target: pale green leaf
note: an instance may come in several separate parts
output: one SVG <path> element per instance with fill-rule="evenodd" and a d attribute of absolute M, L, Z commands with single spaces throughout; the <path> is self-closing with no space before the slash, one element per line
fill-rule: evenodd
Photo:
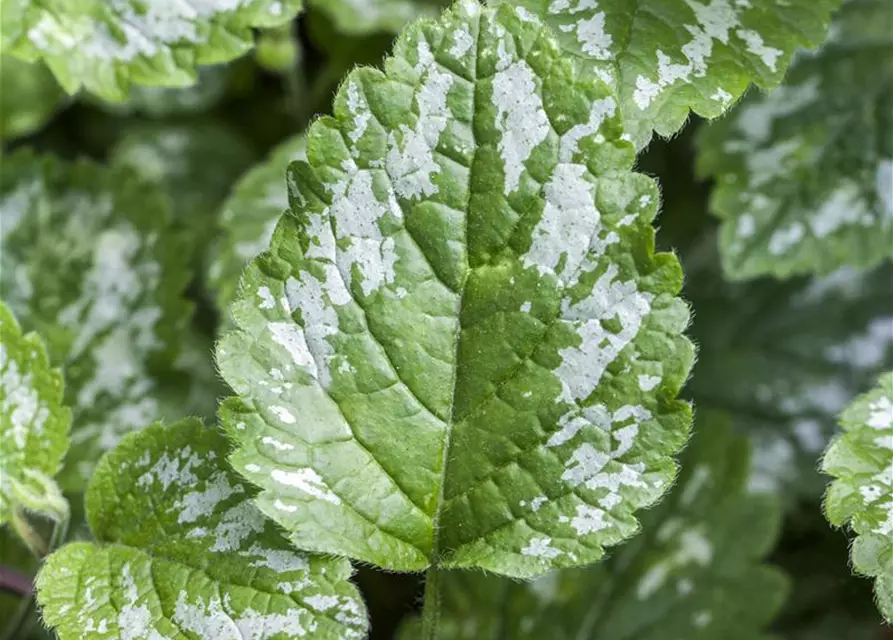
<path fill-rule="evenodd" d="M 265 160 L 246 173 L 236 184 L 224 205 L 220 217 L 221 234 L 214 248 L 209 268 L 210 287 L 217 293 L 217 303 L 222 315 L 228 315 L 228 308 L 236 293 L 241 273 L 250 260 L 268 247 L 277 221 L 288 205 L 288 193 L 285 182 L 286 169 L 292 160 L 306 159 L 306 138 L 301 134 L 288 139 L 275 148 Z"/>
<path fill-rule="evenodd" d="M 0 139 L 15 138 L 29 134 L 41 128 L 54 114 L 63 102 L 64 92 L 44 65 L 25 62 L 4 54 L 0 59 Z"/>
<path fill-rule="evenodd" d="M 782 277 L 799 273 L 828 273 L 844 264 L 867 268 L 893 256 L 893 10 L 888 0 L 849 0 L 835 20 L 829 40 L 817 53 L 800 55 L 782 87 L 768 94 L 753 93 L 727 118 L 704 129 L 700 140 L 699 171 L 718 180 L 712 199 L 712 210 L 722 221 L 720 240 L 726 274 L 736 279 L 768 274 Z"/>
<path fill-rule="evenodd" d="M 253 46 L 252 28 L 277 26 L 289 22 L 301 10 L 302 0 L 209 0 L 198 3 L 173 0 L 66 0 L 52 4 L 15 1 L 5 3 L 2 19 L 2 49 L 24 59 L 43 59 L 69 94 L 83 87 L 109 101 L 123 101 L 132 84 L 169 87 L 186 86 L 195 83 L 197 66 L 215 64 L 235 59 Z"/>
<path fill-rule="evenodd" d="M 779 84 L 797 46 L 814 46 L 822 42 L 830 15 L 840 0 L 639 0 L 501 0 L 522 7 L 545 20 L 552 27 L 564 50 L 579 59 L 582 65 L 610 83 L 618 92 L 628 132 L 639 147 L 646 145 L 654 131 L 665 137 L 680 130 L 691 112 L 710 118 L 720 115 L 740 97 L 752 81 L 765 89 Z"/>
<path fill-rule="evenodd" d="M 57 487 L 52 479 L 59 470 L 69 445 L 68 435 L 71 423 L 71 411 L 62 404 L 63 386 L 61 373 L 51 367 L 44 344 L 38 336 L 32 333 L 24 335 L 9 308 L 0 301 L 0 444 L 0 525 L 9 522 L 16 507 L 25 507 L 32 511 L 53 514 L 59 511 L 54 506 L 64 502 Z"/>
<path fill-rule="evenodd" d="M 88 517 L 96 542 L 74 542 L 50 556 L 38 576 L 38 598 L 45 622 L 56 630 L 60 640 L 79 640 L 85 637 L 109 640 L 284 640 L 296 638 L 338 639 L 363 638 L 367 623 L 363 602 L 349 580 L 352 570 L 347 560 L 316 557 L 294 550 L 272 522 L 265 519 L 251 501 L 252 493 L 224 463 L 228 445 L 221 434 L 195 420 L 185 420 L 168 427 L 158 424 L 125 438 L 117 449 L 103 458 L 92 479 L 86 496 Z"/>
<path fill-rule="evenodd" d="M 41 333 L 53 363 L 65 368 L 66 402 L 73 410 L 72 445 L 60 481 L 65 489 L 80 489 L 101 452 L 114 446 L 122 434 L 141 428 L 159 416 L 162 388 L 166 382 L 176 391 L 182 386 L 169 367 L 179 352 L 179 339 L 188 324 L 189 306 L 180 295 L 188 280 L 189 249 L 170 227 L 170 214 L 163 195 L 123 167 L 107 169 L 85 161 L 70 164 L 25 152 L 4 158 L 0 181 L 0 281 L 5 299 L 26 329 Z"/>
<path fill-rule="evenodd" d="M 400 38 L 384 73 L 365 68 L 348 75 L 335 101 L 335 117 L 318 120 L 308 134 L 308 161 L 290 165 L 291 213 L 281 218 L 269 249 L 246 270 L 232 315 L 240 328 L 217 345 L 220 372 L 239 396 L 225 403 L 222 418 L 237 447 L 231 461 L 242 474 L 263 488 L 258 504 L 303 548 L 353 557 L 395 570 L 476 566 L 519 577 L 591 562 L 639 528 L 634 512 L 663 496 L 676 474 L 672 456 L 687 439 L 691 408 L 674 398 L 692 363 L 693 347 L 681 334 L 688 321 L 688 307 L 677 297 L 682 275 L 675 256 L 653 253 L 657 188 L 651 179 L 630 171 L 636 150 L 626 141 L 608 87 L 577 72 L 545 29 L 508 8 L 486 9 L 465 1 L 434 22 L 415 22 Z"/>
<path fill-rule="evenodd" d="M 893 270 L 886 266 L 867 273 L 844 269 L 822 279 L 797 278 L 782 282 L 766 279 L 731 286 L 718 275 L 718 259 L 712 259 L 702 269 L 688 268 L 687 294 L 697 312 L 692 330 L 700 355 L 688 389 L 697 407 L 721 409 L 734 417 L 735 425 L 749 433 L 754 441 L 755 469 L 751 487 L 755 491 L 781 492 L 791 502 L 798 498 L 817 499 L 826 483 L 816 471 L 816 461 L 837 428 L 837 416 L 853 396 L 870 388 L 881 371 L 893 368 L 893 297 L 890 292 Z M 715 257 L 716 246 L 708 247 Z"/>
<path fill-rule="evenodd" d="M 308 7 L 323 12 L 332 20 L 338 30 L 346 34 L 364 34 L 377 31 L 388 31 L 397 32 L 407 23 L 414 19 L 425 16 L 431 17 L 436 15 L 445 5 L 449 4 L 449 0 L 308 0 Z"/>
<path fill-rule="evenodd" d="M 854 401 L 840 417 L 844 432 L 829 448 L 823 459 L 822 471 L 834 478 L 825 499 L 825 509 L 828 520 L 835 526 L 849 525 L 857 535 L 852 548 L 853 566 L 857 572 L 875 578 L 875 591 L 880 611 L 889 622 L 893 622 L 893 371 L 881 377 L 877 388 Z"/>
<path fill-rule="evenodd" d="M 439 638 L 443 640 L 540 640 L 754 640 L 767 638 L 764 630 L 782 604 L 788 583 L 779 570 L 760 563 L 774 544 L 780 524 L 780 509 L 772 497 L 747 494 L 748 444 L 715 415 L 699 421 L 694 438 L 682 458 L 682 471 L 676 487 L 662 504 L 642 516 L 643 532 L 602 563 L 591 568 L 556 571 L 527 584 L 470 572 L 452 572 L 445 578 L 444 609 Z M 409 629 L 406 639 L 417 637 Z"/>

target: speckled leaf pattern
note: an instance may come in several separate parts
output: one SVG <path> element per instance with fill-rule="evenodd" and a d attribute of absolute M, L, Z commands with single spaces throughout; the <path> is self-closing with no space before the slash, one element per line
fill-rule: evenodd
<path fill-rule="evenodd" d="M 0 281 L 5 299 L 25 329 L 38 331 L 46 341 L 52 363 L 64 368 L 67 403 L 73 410 L 72 447 L 60 480 L 65 489 L 80 490 L 101 452 L 114 446 L 124 433 L 141 428 L 159 416 L 159 395 L 164 382 L 180 387 L 168 368 L 179 352 L 178 342 L 188 323 L 189 307 L 180 295 L 188 280 L 189 249 L 170 228 L 170 214 L 163 195 L 125 168 L 104 168 L 86 161 L 70 164 L 24 152 L 4 159 L 0 180 L 0 258 Z"/>
<path fill-rule="evenodd" d="M 687 294 L 697 311 L 692 330 L 700 354 L 689 388 L 697 407 L 722 410 L 733 416 L 736 426 L 748 432 L 754 443 L 755 471 L 750 483 L 753 491 L 779 492 L 792 503 L 801 498 L 817 500 L 826 483 L 817 471 L 816 461 L 837 429 L 837 417 L 852 397 L 869 389 L 882 371 L 893 368 L 893 298 L 890 294 L 893 270 L 889 265 L 865 273 L 845 268 L 827 277 L 815 279 L 801 277 L 786 281 L 760 280 L 731 286 L 716 273 L 716 262 L 711 263 L 710 270 L 688 269 Z"/>
<path fill-rule="evenodd" d="M 882 376 L 876 388 L 853 402 L 840 417 L 844 432 L 829 448 L 823 459 L 822 470 L 834 478 L 825 499 L 825 509 L 828 520 L 837 527 L 848 523 L 856 534 L 852 549 L 853 568 L 859 573 L 875 578 L 875 589 L 879 609 L 888 622 L 893 622 L 893 371 Z"/>
<path fill-rule="evenodd" d="M 517 577 L 533 577 L 556 567 L 588 564 L 639 528 L 634 512 L 663 496 L 676 474 L 672 456 L 688 438 L 691 408 L 674 398 L 693 361 L 693 347 L 681 334 L 688 321 L 688 308 L 678 297 L 682 273 L 675 256 L 653 253 L 657 188 L 649 178 L 630 172 L 636 150 L 623 139 L 614 99 L 604 84 L 577 73 L 545 28 L 509 7 L 487 9 L 465 1 L 434 22 L 413 23 L 401 36 L 383 72 L 361 68 L 347 77 L 335 101 L 335 117 L 318 120 L 308 132 L 308 161 L 292 164 L 289 175 L 291 214 L 281 218 L 268 251 L 249 266 L 232 313 L 240 329 L 218 343 L 219 370 L 238 395 L 224 404 L 223 421 L 237 448 L 231 459 L 237 470 L 264 489 L 257 500 L 262 510 L 283 525 L 300 548 L 349 556 L 394 570 L 475 566 Z"/>
<path fill-rule="evenodd" d="M 253 46 L 252 28 L 278 26 L 291 20 L 302 7 L 302 0 L 205 0 L 201 2 L 185 2 L 178 0 L 68 0 L 51 4 L 14 0 L 4 4 L 1 49 L 24 59 L 43 59 L 69 94 L 82 87 L 110 101 L 123 101 L 132 85 L 185 86 L 195 83 L 197 65 L 210 65 L 235 59 Z"/>
<path fill-rule="evenodd" d="M 564 49 L 581 60 L 582 67 L 590 69 L 617 89 L 629 133 L 640 148 L 649 142 L 653 130 L 666 137 L 680 130 L 691 112 L 710 118 L 720 115 L 740 97 L 752 81 L 766 89 L 780 83 L 792 55 L 798 46 L 814 46 L 822 42 L 831 11 L 840 3 L 836 0 L 653 0 L 501 0 L 521 6 L 550 24 Z"/>
<path fill-rule="evenodd" d="M 397 32 L 409 21 L 424 16 L 433 17 L 445 6 L 449 4 L 449 0 L 307 0 L 310 9 L 324 12 L 332 19 L 339 31 L 348 34 L 362 34 L 380 31 L 390 31 Z"/>
<path fill-rule="evenodd" d="M 726 273 L 734 279 L 769 274 L 783 277 L 799 273 L 829 273 L 844 264 L 867 268 L 893 256 L 893 4 L 888 0 L 849 0 L 834 21 L 829 39 L 817 53 L 800 55 L 782 87 L 768 94 L 753 93 L 727 118 L 704 129 L 700 140 L 699 171 L 718 180 L 712 199 L 712 210 L 722 221 L 720 240 Z"/>
<path fill-rule="evenodd" d="M 439 636 L 442 640 L 599 640 L 607 637 L 613 640 L 764 640 L 764 630 L 780 607 L 787 591 L 787 581 L 781 572 L 760 562 L 775 542 L 780 523 L 780 508 L 770 496 L 749 495 L 746 490 L 748 471 L 748 446 L 744 437 L 734 434 L 721 416 L 700 419 L 692 443 L 683 456 L 680 479 L 666 500 L 642 517 L 643 531 L 609 558 L 595 567 L 554 572 L 527 584 L 470 572 L 451 572 L 446 579 L 444 613 Z M 410 626 L 403 637 L 416 638 Z"/>
<path fill-rule="evenodd" d="M 0 139 L 9 139 L 28 135 L 40 129 L 53 115 L 62 104 L 64 93 L 45 65 L 25 62 L 4 54 L 0 59 Z"/>
<path fill-rule="evenodd" d="M 252 492 L 225 463 L 228 444 L 221 434 L 195 420 L 185 420 L 165 428 L 160 422 L 124 439 L 116 450 L 104 457 L 90 483 L 86 499 L 89 523 L 96 541 L 72 543 L 50 556 L 38 577 L 38 596 L 45 622 L 55 629 L 61 640 L 238 640 L 345 639 L 363 637 L 367 624 L 364 605 L 349 579 L 352 571 L 347 560 L 315 557 L 293 549 L 271 521 L 266 520 L 251 501 Z"/>
<path fill-rule="evenodd" d="M 249 261 L 258 254 L 268 248 L 276 223 L 288 205 L 288 192 L 285 181 L 286 171 L 291 160 L 306 159 L 306 138 L 302 135 L 297 135 L 283 142 L 273 150 L 265 160 L 251 169 L 237 182 L 223 207 L 220 216 L 220 235 L 214 248 L 209 270 L 209 280 L 211 288 L 216 291 L 218 306 L 224 318 L 229 315 L 229 305 L 235 296 L 242 272 Z"/>
<path fill-rule="evenodd" d="M 0 301 L 0 525 L 9 521 L 13 510 L 19 506 L 41 511 L 41 504 L 48 502 L 57 502 L 62 498 L 52 479 L 58 471 L 69 445 L 68 435 L 71 422 L 71 411 L 62 404 L 63 386 L 61 373 L 51 367 L 44 344 L 36 334 L 23 334 L 9 308 Z M 20 505 L 23 497 L 26 504 Z"/>

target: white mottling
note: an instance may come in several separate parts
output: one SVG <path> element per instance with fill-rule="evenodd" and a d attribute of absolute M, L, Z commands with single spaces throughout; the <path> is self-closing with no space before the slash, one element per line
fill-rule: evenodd
<path fill-rule="evenodd" d="M 758 56 L 765 65 L 774 73 L 777 69 L 777 61 L 780 56 L 783 55 L 783 51 L 773 47 L 766 46 L 760 34 L 755 31 L 742 29 L 738 29 L 735 34 L 744 41 L 747 46 L 748 51 Z"/>
<path fill-rule="evenodd" d="M 249 472 L 250 473 L 256 473 L 260 471 L 261 469 L 262 468 L 258 465 L 253 463 L 250 463 L 245 465 L 245 470 Z"/>
<path fill-rule="evenodd" d="M 273 309 L 275 306 L 275 300 L 270 290 L 267 286 L 261 286 L 257 291 L 257 295 L 260 300 L 259 307 L 260 309 L 265 310 Z"/>
<path fill-rule="evenodd" d="M 652 390 L 661 382 L 662 378 L 659 376 L 655 376 L 644 374 L 640 374 L 638 377 L 638 385 L 641 390 L 647 392 Z"/>
<path fill-rule="evenodd" d="M 460 58 L 464 56 L 469 51 L 473 45 L 474 41 L 468 30 L 464 26 L 453 31 L 453 42 L 449 52 L 453 57 Z"/>
<path fill-rule="evenodd" d="M 736 232 L 739 239 L 747 239 L 753 236 L 756 230 L 756 224 L 753 215 L 749 214 L 743 214 L 738 218 Z"/>
<path fill-rule="evenodd" d="M 730 93 L 726 91 L 719 87 L 711 96 L 712 100 L 725 104 L 731 101 L 733 97 Z"/>
<path fill-rule="evenodd" d="M 563 553 L 558 549 L 551 547 L 552 538 L 545 536 L 531 538 L 527 545 L 521 549 L 521 554 L 527 556 L 549 559 L 554 559 Z"/>
<path fill-rule="evenodd" d="M 361 99 L 359 89 L 355 82 L 350 82 L 347 87 L 347 109 L 354 116 L 353 127 L 347 134 L 350 139 L 354 144 L 353 152 L 354 156 L 358 155 L 359 151 L 355 145 L 365 132 L 367 128 L 372 115 L 365 101 Z"/>
<path fill-rule="evenodd" d="M 535 496 L 531 501 L 530 507 L 533 512 L 537 512 L 541 506 L 547 502 L 548 500 L 546 496 Z"/>
<path fill-rule="evenodd" d="M 404 124 L 399 127 L 403 142 L 399 145 L 393 133 L 389 141 L 390 149 L 386 159 L 387 170 L 393 180 L 395 192 L 401 197 L 410 199 L 433 195 L 438 189 L 431 179 L 442 170 L 434 159 L 433 150 L 437 147 L 442 133 L 453 116 L 447 105 L 448 94 L 454 81 L 453 75 L 441 69 L 435 62 L 427 41 L 420 35 L 418 43 L 419 62 L 415 70 L 424 77 L 416 95 L 418 116 L 415 126 L 411 129 Z"/>
<path fill-rule="evenodd" d="M 579 151 L 579 141 L 598 133 L 606 119 L 613 117 L 617 109 L 616 101 L 611 97 L 594 100 L 591 105 L 588 121 L 584 124 L 577 124 L 561 136 L 559 152 L 559 162 L 568 163 L 573 161 L 574 157 Z"/>
<path fill-rule="evenodd" d="M 236 611 L 230 601 L 230 597 L 227 592 L 222 599 L 217 595 L 211 595 L 206 603 L 200 596 L 191 603 L 186 591 L 181 590 L 177 600 L 172 620 L 179 628 L 193 633 L 202 638 L 213 638 L 217 640 L 266 640 L 276 637 L 304 637 L 315 628 L 315 623 L 307 611 L 302 609 L 293 609 L 285 613 L 269 613 L 263 614 L 251 608 Z"/>
<path fill-rule="evenodd" d="M 316 498 L 324 500 L 336 505 L 341 504 L 341 499 L 335 494 L 331 490 L 321 477 L 314 469 L 307 467 L 292 471 L 287 471 L 278 469 L 274 469 L 271 474 L 272 479 L 279 483 L 293 487 Z"/>
<path fill-rule="evenodd" d="M 536 267 L 541 275 L 552 273 L 573 275 L 577 273 L 590 247 L 591 238 L 600 230 L 600 214 L 596 208 L 593 193 L 594 186 L 585 179 L 586 167 L 575 164 L 558 164 L 543 189 L 545 204 L 542 215 L 532 233 L 532 241 L 530 247 L 523 257 L 524 267 Z"/>
<path fill-rule="evenodd" d="M 609 523 L 605 521 L 606 512 L 604 510 L 584 504 L 576 506 L 576 515 L 572 518 L 570 523 L 578 535 L 586 535 L 600 531 L 609 526 Z"/>
<path fill-rule="evenodd" d="M 492 101 L 497 110 L 495 124 L 501 135 L 498 148 L 503 161 L 505 174 L 504 192 L 507 196 L 518 189 L 522 171 L 534 148 L 545 140 L 550 130 L 550 126 L 539 94 L 536 76 L 530 66 L 524 60 L 518 60 L 505 66 L 501 63 L 497 65 L 497 71 L 493 80 L 493 90 Z"/>
<path fill-rule="evenodd" d="M 140 599 L 140 592 L 133 577 L 130 565 L 125 563 L 121 571 L 121 576 L 124 601 L 118 605 L 117 625 L 119 630 L 120 640 L 172 640 L 169 636 L 163 635 L 154 628 L 152 614 L 146 604 L 137 604 Z"/>
<path fill-rule="evenodd" d="M 295 449 L 294 445 L 288 443 L 284 443 L 277 439 L 270 436 L 265 436 L 261 439 L 263 443 L 271 446 L 276 449 L 280 451 L 289 451 Z"/>
<path fill-rule="evenodd" d="M 747 103 L 737 113 L 736 126 L 747 140 L 749 145 L 755 146 L 769 140 L 772 134 L 772 127 L 775 121 L 797 112 L 820 98 L 819 81 L 814 77 L 799 85 L 783 85 L 774 90 L 761 100 Z"/>
<path fill-rule="evenodd" d="M 596 60 L 608 61 L 613 59 L 614 54 L 611 48 L 613 44 L 613 37 L 605 30 L 605 12 L 597 12 L 589 18 L 578 20 L 574 25 L 577 39 L 583 51 Z"/>
<path fill-rule="evenodd" d="M 295 366 L 306 371 L 315 377 L 319 377 L 315 361 L 306 342 L 304 332 L 300 326 L 293 322 L 271 322 L 267 326 L 275 342 L 286 349 L 290 355 Z"/>
<path fill-rule="evenodd" d="M 218 505 L 233 495 L 243 493 L 244 489 L 238 484 L 231 484 L 226 473 L 222 472 L 216 472 L 206 480 L 204 490 L 190 492 L 186 494 L 178 501 L 176 506 L 180 511 L 178 517 L 178 524 L 196 522 L 200 517 L 212 515 Z"/>
<path fill-rule="evenodd" d="M 712 618 L 712 614 L 708 611 L 700 611 L 693 616 L 692 621 L 695 627 L 700 628 L 704 628 L 711 622 Z"/>
<path fill-rule="evenodd" d="M 34 387 L 31 371 L 22 371 L 18 362 L 10 357 L 5 344 L 0 344 L 0 407 L 5 421 L 9 421 L 12 440 L 17 450 L 23 454 L 30 437 L 39 436 L 50 413 L 49 408 Z M 5 452 L 0 458 L 5 461 L 8 455 L 11 459 L 14 455 L 12 451 Z M 4 437 L 9 437 L 10 433 L 4 423 Z"/>
<path fill-rule="evenodd" d="M 270 411 L 282 422 L 286 424 L 293 424 L 296 422 L 296 418 L 294 416 L 287 408 L 277 405 L 270 406 Z"/>
<path fill-rule="evenodd" d="M 882 397 L 869 405 L 869 415 L 866 423 L 870 428 L 877 429 L 893 429 L 893 403 L 889 397 Z"/>
<path fill-rule="evenodd" d="M 808 220 L 809 227 L 817 238 L 821 239 L 835 232 L 843 226 L 858 223 L 868 210 L 859 185 L 851 181 L 845 181 L 837 187 Z"/>

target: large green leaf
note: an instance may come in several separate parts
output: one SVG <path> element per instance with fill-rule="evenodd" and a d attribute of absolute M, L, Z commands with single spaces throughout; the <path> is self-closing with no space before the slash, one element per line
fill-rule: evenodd
<path fill-rule="evenodd" d="M 69 164 L 24 152 L 4 159 L 0 180 L 0 282 L 5 298 L 25 329 L 38 331 L 46 341 L 51 360 L 65 369 L 66 401 L 73 409 L 72 446 L 60 481 L 66 489 L 80 489 L 101 452 L 115 445 L 122 434 L 141 427 L 159 416 L 163 383 L 181 387 L 169 368 L 179 352 L 178 342 L 189 321 L 189 306 L 180 295 L 188 280 L 189 248 L 171 231 L 169 211 L 163 195 L 124 168 L 106 169 L 86 161 Z"/>
<path fill-rule="evenodd" d="M 713 212 L 723 220 L 720 239 L 726 273 L 736 279 L 763 274 L 828 273 L 844 264 L 867 268 L 893 255 L 893 10 L 888 0 L 849 0 L 834 21 L 831 39 L 815 54 L 801 54 L 782 87 L 768 94 L 753 94 L 727 118 L 704 129 L 700 140 L 699 171 L 716 177 L 718 183 L 712 198 Z"/>
<path fill-rule="evenodd" d="M 237 183 L 223 206 L 220 216 L 221 235 L 215 246 L 209 268 L 210 285 L 217 293 L 218 306 L 222 314 L 227 314 L 229 305 L 235 296 L 242 271 L 250 260 L 268 247 L 277 221 L 288 205 L 288 193 L 285 182 L 286 169 L 292 160 L 306 159 L 306 138 L 302 135 L 297 135 L 283 142 L 270 153 L 269 157 L 246 173 Z"/>
<path fill-rule="evenodd" d="M 43 342 L 35 333 L 23 335 L 12 313 L 4 303 L 0 301 L 0 443 L 0 525 L 10 520 L 15 509 L 22 506 L 35 511 L 54 511 L 53 504 L 64 503 L 53 478 L 58 471 L 69 445 L 68 435 L 71 422 L 71 411 L 62 404 L 63 392 L 62 376 L 58 371 L 51 368 Z"/>
<path fill-rule="evenodd" d="M 797 46 L 815 46 L 823 39 L 830 14 L 840 0 L 652 0 L 502 0 L 523 7 L 546 21 L 553 29 L 563 48 L 581 61 L 582 65 L 610 83 L 617 90 L 629 134 L 640 148 L 650 140 L 653 130 L 666 137 L 681 129 L 691 110 L 707 118 L 721 115 L 753 81 L 765 89 L 779 84 Z"/>
<path fill-rule="evenodd" d="M 845 433 L 830 446 L 823 459 L 822 470 L 834 478 L 825 499 L 826 516 L 834 526 L 849 524 L 857 535 L 852 548 L 853 565 L 857 572 L 875 578 L 875 590 L 879 608 L 888 622 L 893 622 L 893 372 L 882 376 L 876 389 L 860 397 L 847 408 L 840 420 Z"/>
<path fill-rule="evenodd" d="M 446 579 L 443 615 L 439 637 L 443 640 L 518 640 L 522 639 L 577 640 L 755 640 L 767 637 L 762 632 L 779 608 L 787 590 L 783 573 L 760 563 L 775 542 L 780 523 L 780 509 L 772 497 L 747 493 L 749 450 L 745 438 L 732 432 L 718 415 L 699 420 L 696 435 L 683 456 L 681 478 L 670 495 L 661 505 L 642 516 L 643 532 L 618 550 L 614 556 L 591 568 L 558 571 L 527 584 L 470 572 L 452 572 Z M 415 637 L 409 628 L 405 637 Z"/>
<path fill-rule="evenodd" d="M 347 560 L 311 556 L 294 550 L 272 522 L 266 520 L 251 502 L 252 493 L 224 463 L 228 446 L 222 435 L 192 419 L 166 427 L 159 423 L 124 439 L 118 449 L 104 457 L 91 481 L 87 496 L 88 519 L 96 541 L 71 543 L 49 557 L 38 578 L 38 596 L 45 622 L 55 629 L 61 640 L 79 640 L 84 637 L 125 640 L 283 640 L 304 637 L 342 639 L 363 637 L 367 624 L 363 603 L 349 580 L 352 570 Z"/>
<path fill-rule="evenodd" d="M 866 273 L 845 268 L 826 278 L 798 278 L 783 282 L 766 279 L 731 286 L 718 275 L 718 260 L 712 236 L 703 243 L 711 256 L 698 268 L 696 255 L 687 264 L 687 294 L 696 312 L 692 331 L 701 353 L 688 388 L 698 407 L 725 410 L 754 440 L 756 462 L 751 490 L 781 492 L 788 498 L 817 499 L 826 483 L 816 471 L 816 460 L 837 428 L 837 416 L 853 396 L 870 388 L 880 372 L 893 366 L 893 296 L 889 295 L 893 271 L 888 265 Z"/>
<path fill-rule="evenodd" d="M 674 398 L 692 363 L 693 347 L 681 334 L 688 321 L 688 307 L 677 297 L 682 275 L 675 256 L 653 253 L 657 188 L 649 178 L 629 171 L 636 152 L 623 133 L 608 87 L 590 77 L 580 77 L 544 27 L 508 7 L 485 9 L 464 1 L 436 22 L 417 22 L 403 33 L 384 72 L 363 68 L 349 75 L 335 100 L 335 117 L 318 120 L 309 130 L 307 160 L 290 165 L 291 213 L 281 218 L 269 249 L 247 269 L 233 314 L 239 328 L 218 344 L 219 370 L 239 396 L 224 404 L 223 421 L 237 448 L 231 462 L 263 490 L 257 502 L 303 548 L 353 557 L 395 570 L 476 566 L 519 577 L 591 562 L 639 528 L 633 512 L 661 497 L 675 477 L 673 455 L 687 439 L 691 408 Z"/>
<path fill-rule="evenodd" d="M 301 8 L 302 0 L 208 0 L 201 2 L 181 2 L 176 0 L 58 0 L 52 3 L 11 0 L 4 4 L 0 45 L 4 51 L 26 59 L 43 59 L 69 94 L 82 87 L 110 101 L 124 100 L 131 85 L 186 86 L 195 83 L 197 65 L 210 65 L 234 59 L 249 50 L 253 43 L 252 28 L 277 26 L 289 22 Z"/>
<path fill-rule="evenodd" d="M 434 16 L 444 6 L 449 3 L 449 0 L 308 0 L 309 7 L 326 13 L 333 21 L 339 30 L 347 34 L 362 34 L 378 31 L 398 31 L 408 22 L 421 16 Z"/>
<path fill-rule="evenodd" d="M 0 59 L 0 139 L 8 139 L 27 135 L 42 127 L 52 116 L 63 102 L 64 92 L 44 65 L 28 63 L 4 54 Z"/>

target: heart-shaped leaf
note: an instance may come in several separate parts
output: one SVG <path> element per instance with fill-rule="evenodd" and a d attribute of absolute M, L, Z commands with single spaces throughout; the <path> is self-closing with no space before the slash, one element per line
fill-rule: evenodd
<path fill-rule="evenodd" d="M 239 328 L 217 346 L 220 371 L 240 397 L 226 401 L 222 419 L 237 447 L 231 462 L 262 490 L 257 503 L 303 548 L 352 557 L 394 570 L 477 566 L 508 575 L 530 578 L 556 567 L 588 564 L 639 528 L 633 512 L 663 496 L 675 476 L 674 454 L 687 439 L 691 408 L 674 398 L 692 363 L 693 347 L 682 335 L 689 311 L 678 297 L 682 276 L 675 256 L 653 253 L 658 192 L 652 180 L 630 171 L 636 150 L 625 141 L 614 98 L 602 82 L 578 74 L 544 26 L 507 6 L 485 10 L 474 2 L 462 2 L 435 22 L 417 22 L 405 30 L 383 72 L 363 68 L 349 75 L 335 100 L 335 117 L 318 120 L 309 130 L 307 161 L 293 164 L 289 177 L 292 212 L 281 219 L 268 251 L 249 266 L 232 313 Z"/>
<path fill-rule="evenodd" d="M 88 520 L 97 542 L 75 542 L 50 555 L 38 577 L 38 598 L 45 622 L 55 629 L 61 640 L 78 640 L 84 637 L 123 640 L 179 640 L 189 638 L 224 640 L 287 640 L 299 638 L 338 639 L 363 638 L 367 624 L 363 603 L 349 580 L 352 569 L 346 560 L 317 557 L 293 550 L 271 521 L 266 520 L 251 502 L 252 493 L 224 463 L 228 445 L 221 434 L 193 419 L 166 427 L 158 423 L 128 437 L 98 465 L 86 497 Z"/>

